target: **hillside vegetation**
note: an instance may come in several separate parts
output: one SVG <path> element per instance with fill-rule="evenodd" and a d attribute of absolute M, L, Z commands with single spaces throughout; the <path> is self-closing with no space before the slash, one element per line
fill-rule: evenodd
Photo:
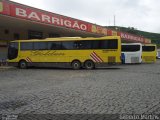
<path fill-rule="evenodd" d="M 152 33 L 138 30 L 132 27 L 124 28 L 126 27 L 112 26 L 107 26 L 107 28 L 108 28 L 120 31 L 125 32 L 126 32 L 137 35 L 141 36 L 145 36 L 143 37 L 151 39 L 152 43 L 158 44 L 157 45 L 159 48 L 160 46 L 160 34 L 156 33 Z"/>

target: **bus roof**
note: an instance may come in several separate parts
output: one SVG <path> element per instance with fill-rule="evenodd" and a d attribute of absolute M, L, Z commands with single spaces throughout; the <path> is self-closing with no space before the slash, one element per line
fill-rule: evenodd
<path fill-rule="evenodd" d="M 143 46 L 158 46 L 155 44 L 143 44 Z"/>
<path fill-rule="evenodd" d="M 122 43 L 122 45 L 143 45 L 140 43 Z"/>
<path fill-rule="evenodd" d="M 107 36 L 103 37 L 96 37 L 98 38 L 94 37 L 88 37 L 84 38 L 78 37 L 63 37 L 53 38 L 39 39 L 24 40 L 20 40 L 10 41 L 13 42 L 30 42 L 45 41 L 67 41 L 78 40 L 76 41 L 81 40 L 89 40 L 93 39 L 91 40 L 103 39 L 101 40 L 106 39 L 120 39 L 120 36 Z"/>

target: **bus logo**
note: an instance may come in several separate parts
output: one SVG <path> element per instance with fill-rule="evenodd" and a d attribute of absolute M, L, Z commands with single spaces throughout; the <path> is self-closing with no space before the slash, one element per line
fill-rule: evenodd
<path fill-rule="evenodd" d="M 0 4 L 0 12 L 3 12 L 3 5 L 1 1 Z"/>
<path fill-rule="evenodd" d="M 93 51 L 90 55 L 90 56 L 94 62 L 103 62 L 103 60 L 94 52 Z"/>

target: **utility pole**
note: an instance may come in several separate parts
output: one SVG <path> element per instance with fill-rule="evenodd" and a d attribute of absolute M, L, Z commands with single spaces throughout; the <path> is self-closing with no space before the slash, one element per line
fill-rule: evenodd
<path fill-rule="evenodd" d="M 116 25 L 116 16 L 114 14 L 114 28 Z"/>

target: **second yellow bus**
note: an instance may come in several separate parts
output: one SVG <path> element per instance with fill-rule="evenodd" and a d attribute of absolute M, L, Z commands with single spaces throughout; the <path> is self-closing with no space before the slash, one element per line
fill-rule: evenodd
<path fill-rule="evenodd" d="M 146 44 L 142 46 L 142 62 L 145 63 L 152 63 L 156 62 L 157 50 L 157 46 L 154 44 Z"/>

